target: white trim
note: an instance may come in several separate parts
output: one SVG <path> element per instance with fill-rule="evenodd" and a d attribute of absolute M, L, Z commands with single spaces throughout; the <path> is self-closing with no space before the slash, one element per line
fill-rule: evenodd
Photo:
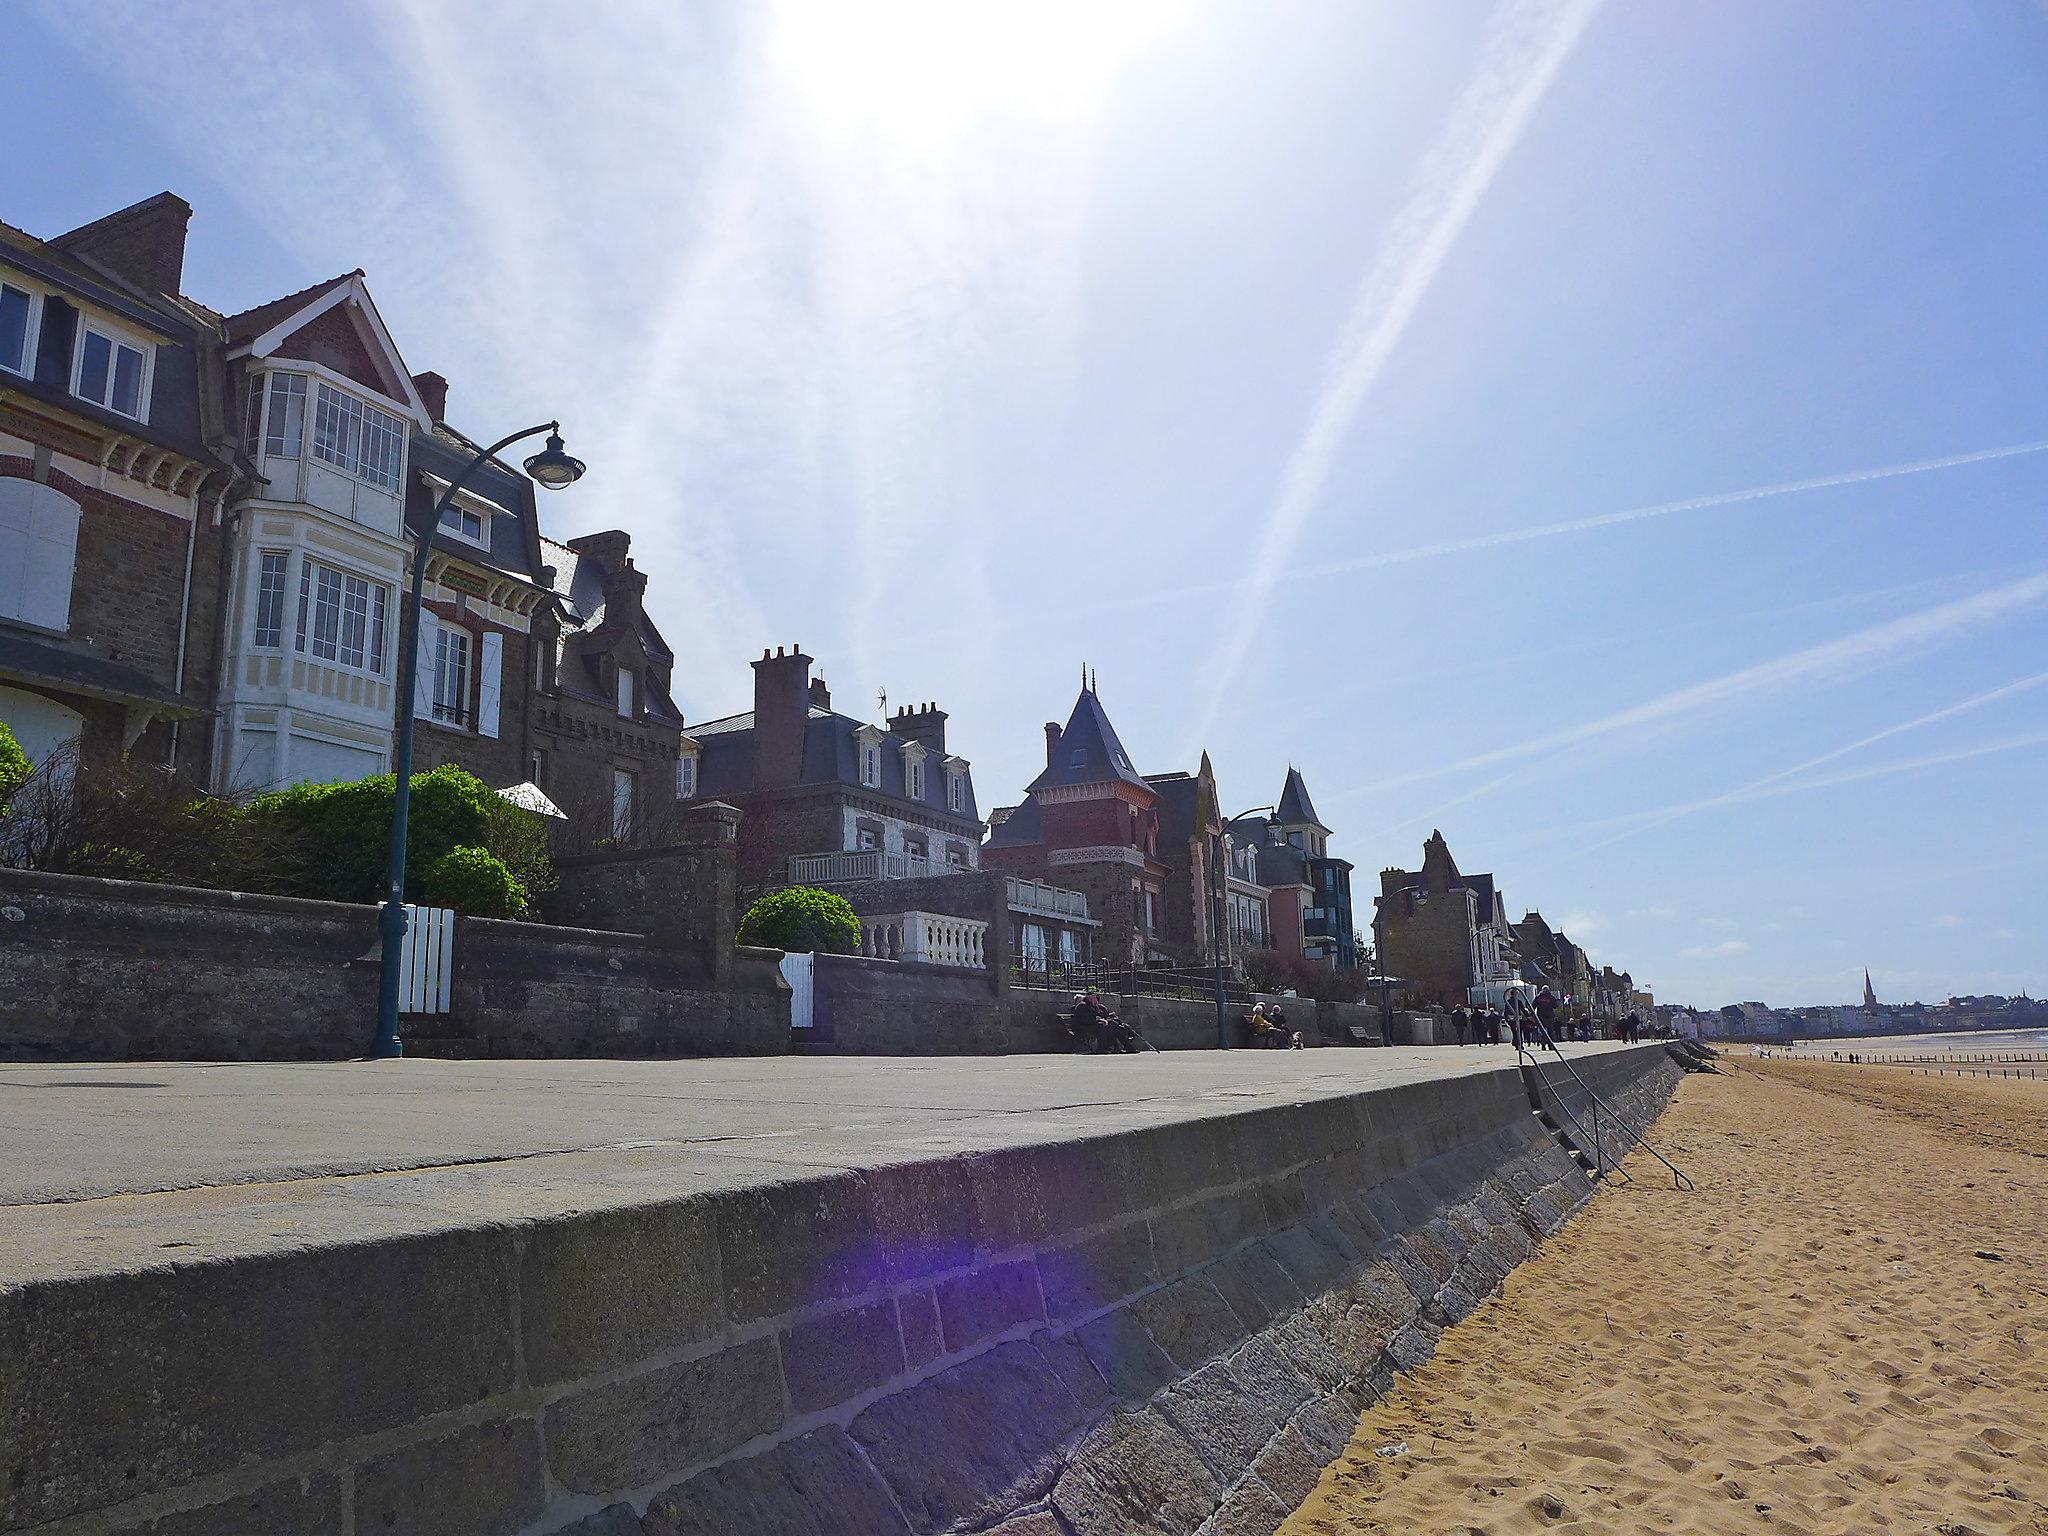
<path fill-rule="evenodd" d="M 113 414 L 145 425 L 149 422 L 156 342 L 118 324 L 105 321 L 80 308 L 74 338 L 69 391 L 72 397 L 91 403 Z M 111 404 L 117 356 L 109 356 L 108 400 L 96 400 L 83 394 L 81 388 L 84 351 L 87 335 L 96 331 L 114 347 L 127 346 L 141 355 L 141 373 L 138 382 L 138 412 L 131 414 Z"/>
<path fill-rule="evenodd" d="M 0 363 L 0 373 L 33 380 L 39 355 L 40 333 L 47 291 L 22 279 L 10 269 L 0 276 L 0 284 L 25 294 L 29 302 L 23 340 L 23 366 L 17 370 Z"/>
<path fill-rule="evenodd" d="M 435 532 L 455 539 L 488 553 L 491 547 L 488 541 L 489 525 L 493 512 L 462 506 L 463 499 L 459 496 L 442 508 L 441 521 L 437 523 Z M 458 525 L 453 527 L 445 520 L 452 514 L 459 518 L 465 514 L 478 519 L 482 534 L 474 536 Z"/>
<path fill-rule="evenodd" d="M 268 358 L 282 342 L 316 318 L 351 298 L 355 300 L 371 327 L 372 333 L 386 354 L 386 360 L 398 376 L 405 393 L 400 401 L 422 433 L 431 433 L 434 423 L 412 381 L 412 376 L 385 327 L 360 275 L 355 275 L 279 321 L 263 333 L 226 354 L 230 360 L 248 356 Z M 367 387 L 351 380 L 355 388 Z"/>

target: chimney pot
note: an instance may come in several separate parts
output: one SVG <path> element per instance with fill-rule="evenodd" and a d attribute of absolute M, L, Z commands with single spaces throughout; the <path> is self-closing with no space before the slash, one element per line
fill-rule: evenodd
<path fill-rule="evenodd" d="M 412 376 L 412 382 L 431 418 L 436 424 L 445 423 L 448 386 L 448 381 L 438 373 L 427 371 Z"/>
<path fill-rule="evenodd" d="M 1046 759 L 1048 768 L 1053 765 L 1061 741 L 1062 729 L 1056 722 L 1047 722 L 1044 727 L 1046 744 Z"/>

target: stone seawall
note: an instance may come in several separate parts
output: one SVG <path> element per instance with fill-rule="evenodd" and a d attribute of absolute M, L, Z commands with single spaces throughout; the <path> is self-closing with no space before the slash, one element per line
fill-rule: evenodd
<path fill-rule="evenodd" d="M 835 1169 L 794 1161 L 773 1181 L 704 1163 L 678 1186 L 657 1151 L 616 1153 L 600 1186 L 539 1162 L 428 1169 L 317 1185 L 280 1206 L 275 1192 L 203 1205 L 164 1195 L 177 1237 L 92 1201 L 36 1208 L 0 1269 L 0 1531 L 69 1536 L 414 1532 L 593 1536 L 986 1531 L 1042 1536 L 1271 1532 L 1343 1447 L 1358 1413 L 1590 1196 L 1594 1184 L 1540 1127 L 1518 1071 L 1502 1066 L 1360 1090 L 1339 1075 L 1304 1075 L 1293 1102 L 1245 1110 L 1229 1092 L 1184 1102 L 1171 1119 L 1137 1105 L 936 1126 L 915 1159 Z M 1650 1117 L 1682 1074 L 1659 1045 L 1575 1057 L 1605 1098 Z"/>
<path fill-rule="evenodd" d="M 0 869 L 0 1060 L 343 1060 L 363 1054 L 372 1032 L 378 985 L 374 907 Z M 779 1054 L 788 1051 L 788 991 L 776 972 L 776 952 L 739 950 L 721 983 L 695 962 L 641 935 L 462 918 L 456 921 L 450 1012 L 406 1018 L 407 1050 L 427 1055 L 504 1056 Z"/>

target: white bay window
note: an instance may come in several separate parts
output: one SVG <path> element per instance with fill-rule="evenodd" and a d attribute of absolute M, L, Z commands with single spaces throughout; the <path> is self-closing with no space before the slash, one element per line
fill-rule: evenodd
<path fill-rule="evenodd" d="M 146 420 L 148 382 L 151 348 L 137 340 L 126 338 L 95 320 L 81 319 L 73 377 L 73 393 L 80 398 L 136 420 Z"/>
<path fill-rule="evenodd" d="M 371 484 L 390 490 L 398 489 L 405 437 L 403 423 L 392 415 L 320 380 L 315 389 L 315 414 L 312 447 L 313 456 Z"/>
<path fill-rule="evenodd" d="M 389 589 L 309 558 L 302 561 L 295 638 L 296 650 L 313 658 L 376 674 L 383 673 Z M 262 614 L 262 589 L 259 585 L 259 634 Z"/>

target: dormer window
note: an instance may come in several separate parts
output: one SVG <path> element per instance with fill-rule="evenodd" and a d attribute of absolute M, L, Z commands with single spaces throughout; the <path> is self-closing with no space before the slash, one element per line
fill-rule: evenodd
<path fill-rule="evenodd" d="M 964 814 L 966 801 L 965 788 L 965 775 L 955 772 L 948 775 L 948 809 L 956 814 Z"/>
<path fill-rule="evenodd" d="M 442 512 L 440 523 L 442 530 L 482 547 L 487 545 L 486 522 L 484 515 L 472 509 L 450 503 Z"/>
<path fill-rule="evenodd" d="M 875 743 L 865 743 L 861 750 L 861 782 L 864 787 L 875 788 L 879 786 L 881 757 L 879 745 Z"/>
<path fill-rule="evenodd" d="M 81 322 L 73 376 L 73 392 L 77 397 L 138 421 L 145 421 L 151 348 L 137 340 L 126 338 L 94 319 Z"/>
<path fill-rule="evenodd" d="M 924 798 L 925 772 L 923 761 L 918 757 L 906 758 L 905 770 L 906 790 L 907 797 L 914 800 L 920 800 Z"/>
<path fill-rule="evenodd" d="M 36 294 L 12 284 L 0 284 L 0 371 L 31 377 L 34 371 L 38 307 Z"/>
<path fill-rule="evenodd" d="M 697 753 L 684 749 L 677 758 L 676 791 L 678 799 L 692 799 L 697 792 Z"/>
<path fill-rule="evenodd" d="M 635 716 L 634 699 L 634 675 L 630 669 L 622 667 L 617 671 L 616 684 L 616 705 L 618 717 L 631 720 Z"/>

